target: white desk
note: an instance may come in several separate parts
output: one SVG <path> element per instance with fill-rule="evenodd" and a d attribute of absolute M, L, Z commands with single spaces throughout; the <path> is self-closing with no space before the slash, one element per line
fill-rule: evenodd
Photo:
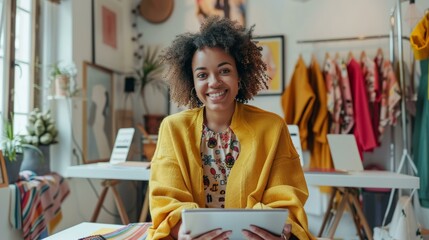
<path fill-rule="evenodd" d="M 43 240 L 74 240 L 92 235 L 95 232 L 100 230 L 101 229 L 112 229 L 112 232 L 113 231 L 121 227 L 123 227 L 123 225 L 112 224 L 92 223 L 87 222 L 83 222 L 74 226 L 57 233 L 46 238 Z"/>
<path fill-rule="evenodd" d="M 322 186 L 343 187 L 366 188 L 385 188 L 408 189 L 419 188 L 420 185 L 418 177 L 391 172 L 385 171 L 362 171 L 358 172 L 350 172 L 346 174 L 334 173 L 319 173 L 305 172 L 305 177 L 307 185 Z"/>
<path fill-rule="evenodd" d="M 325 173 L 305 172 L 305 177 L 308 185 L 321 186 L 329 186 L 333 188 L 327 212 L 325 214 L 320 231 L 318 235 L 319 237 L 323 235 L 325 228 L 329 226 L 328 237 L 332 239 L 334 235 L 340 219 L 346 207 L 350 209 L 360 239 L 364 239 L 364 233 L 369 240 L 372 240 L 372 232 L 363 213 L 359 200 L 359 192 L 356 188 L 379 188 L 402 189 L 410 189 L 419 188 L 420 184 L 418 177 L 401 174 L 385 171 L 361 171 L 359 172 L 350 172 L 345 174 L 337 173 Z M 334 203 L 338 193 L 341 193 L 337 204 Z M 333 224 L 327 224 L 329 220 Z"/>
<path fill-rule="evenodd" d="M 334 208 L 334 196 L 337 192 L 341 192 L 344 196 L 339 205 L 344 209 L 346 205 L 350 208 L 355 208 L 357 216 L 363 224 L 356 222 L 356 225 L 363 226 L 365 234 L 373 236 L 369 228 L 358 201 L 358 192 L 354 189 L 359 188 L 387 188 L 408 189 L 419 188 L 419 178 L 417 177 L 384 171 L 363 171 L 361 172 L 349 172 L 348 174 L 328 173 L 305 172 L 305 178 L 308 185 L 319 186 L 329 186 L 334 187 L 334 191 L 331 197 L 329 208 L 325 215 L 324 222 L 326 222 L 332 210 L 339 210 Z M 89 164 L 69 167 L 66 172 L 65 177 L 106 179 L 115 180 L 131 180 L 148 181 L 150 176 L 150 169 L 140 167 L 120 166 L 113 166 L 106 163 L 96 163 L 94 164 Z M 104 184 L 105 187 L 93 215 L 91 221 L 95 221 L 103 200 L 108 188 L 111 187 L 114 192 L 115 199 L 119 210 L 124 209 L 121 201 L 115 190 L 114 186 L 116 182 L 108 181 Z M 329 236 L 333 238 L 336 228 L 336 224 L 340 220 L 343 209 L 339 209 L 340 213 L 335 215 L 334 222 L 329 231 Z M 148 210 L 148 194 L 146 194 L 145 201 L 140 218 L 141 223 L 145 221 Z M 128 223 L 126 216 L 122 217 L 124 225 Z M 321 236 L 326 224 L 322 224 L 322 229 L 318 236 Z"/>
<path fill-rule="evenodd" d="M 72 166 L 68 167 L 65 174 L 65 177 L 81 178 L 106 179 L 125 180 L 129 180 L 148 181 L 150 176 L 150 169 L 142 167 L 134 166 L 124 166 L 112 165 L 108 163 L 96 163 L 92 164 L 88 164 Z"/>
<path fill-rule="evenodd" d="M 103 184 L 103 189 L 92 216 L 91 221 L 95 222 L 97 219 L 103 203 L 109 189 L 113 191 L 113 196 L 123 224 L 128 224 L 129 220 L 123 203 L 121 198 L 115 187 L 119 180 L 128 180 L 149 181 L 150 171 L 151 170 L 141 165 L 128 166 L 120 165 L 112 165 L 108 163 L 96 163 L 92 164 L 87 164 L 68 167 L 64 177 L 81 178 L 104 179 Z M 140 223 L 145 221 L 149 211 L 149 203 L 148 192 L 147 190 L 145 197 L 140 216 Z M 134 164 L 140 164 L 139 162 Z"/>

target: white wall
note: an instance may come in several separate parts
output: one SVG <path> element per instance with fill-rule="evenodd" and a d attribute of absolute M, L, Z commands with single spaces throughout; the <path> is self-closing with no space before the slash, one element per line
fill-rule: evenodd
<path fill-rule="evenodd" d="M 297 44 L 297 40 L 375 35 L 385 34 L 389 33 L 389 15 L 397 0 L 309 0 L 305 1 L 291 0 L 272 0 L 268 1 L 248 0 L 247 11 L 247 26 L 256 24 L 255 35 L 284 35 L 286 40 L 285 55 L 285 84 L 290 78 L 297 58 L 301 53 L 307 63 L 313 53 L 322 61 L 326 51 L 339 53 L 344 56 L 351 50 L 358 56 L 361 50 L 366 50 L 370 56 L 380 46 L 388 56 L 388 40 L 382 40 L 330 43 L 326 44 Z M 59 41 L 57 45 L 58 50 L 55 56 L 59 60 L 74 60 L 78 69 L 77 83 L 82 87 L 82 61 L 91 61 L 90 0 L 74 0 L 72 1 L 62 1 L 58 13 L 59 19 L 56 30 Z M 173 13 L 167 21 L 161 24 L 153 24 L 141 19 L 139 23 L 144 35 L 143 40 L 145 46 L 156 45 L 164 47 L 171 43 L 175 36 L 186 31 L 196 31 L 199 25 L 195 17 L 194 0 L 176 0 Z M 71 135 L 72 130 L 78 144 L 82 145 L 82 101 L 73 101 L 71 117 L 67 109 L 67 102 L 55 101 L 60 132 L 60 142 L 51 154 L 57 160 L 53 160 L 53 169 L 63 174 L 66 167 L 77 162 L 72 153 L 75 148 Z M 63 204 L 63 218 L 58 230 L 64 229 L 80 222 L 89 220 L 97 199 L 89 183 L 82 179 L 68 179 L 72 193 Z M 283 116 L 279 95 L 268 97 L 258 97 L 250 103 Z M 380 162 L 388 166 L 390 136 L 386 136 L 384 147 L 372 154 L 366 154 L 365 158 L 370 162 Z M 126 72 L 133 68 L 131 36 L 132 29 L 124 26 L 125 60 Z M 6 225 L 7 210 L 0 208 L 0 232 L 9 239 L 19 239 L 16 233 Z M 352 239 L 355 232 L 350 217 L 341 222 L 336 236 Z M 123 75 L 116 74 L 115 85 L 118 88 L 114 107 L 119 108 L 123 105 Z M 134 199 L 136 198 L 134 189 L 130 183 L 122 183 L 121 189 L 131 193 L 125 201 L 130 212 L 135 208 Z M 310 230 L 317 234 L 322 216 L 309 215 Z M 395 128 L 396 158 L 400 157 L 402 152 L 401 139 L 401 128 Z M 118 218 L 102 211 L 99 221 L 109 223 L 119 222 Z M 132 96 L 137 122 L 141 121 L 139 96 Z M 417 1 L 418 9 L 422 12 L 429 7 L 429 1 Z M 0 200 L 8 200 L 8 189 L 0 189 Z M 105 206 L 111 211 L 115 211 L 110 193 Z M 154 109 L 163 109 L 166 103 L 151 102 Z M 405 43 L 405 59 L 409 62 L 410 56 L 408 47 Z M 129 8 L 136 0 L 121 0 Z M 404 36 L 410 32 L 409 27 L 404 23 Z M 99 193 L 100 191 L 100 181 L 93 181 Z M 406 14 L 407 3 L 403 3 L 403 14 Z M 125 22 L 131 18 L 124 10 Z M 314 204 L 325 205 L 324 198 Z M 73 124 L 73 129 L 70 129 L 70 120 Z"/>

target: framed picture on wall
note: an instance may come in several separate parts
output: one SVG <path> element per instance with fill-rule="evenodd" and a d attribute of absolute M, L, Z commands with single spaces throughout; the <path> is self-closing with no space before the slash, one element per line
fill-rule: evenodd
<path fill-rule="evenodd" d="M 93 45 L 95 63 L 101 66 L 120 72 L 124 71 L 124 60 L 123 25 L 123 2 L 116 0 L 92 0 L 94 8 L 93 15 L 94 13 Z"/>
<path fill-rule="evenodd" d="M 6 170 L 5 161 L 1 149 L 0 152 L 0 188 L 8 186 L 8 178 Z"/>
<path fill-rule="evenodd" d="M 225 17 L 236 21 L 243 26 L 246 26 L 246 0 L 223 1 L 213 0 L 205 0 L 203 1 L 195 1 L 196 7 L 196 16 L 200 23 L 206 18 L 210 16 L 216 16 Z"/>
<path fill-rule="evenodd" d="M 284 80 L 285 76 L 284 65 L 285 67 L 284 58 L 284 36 L 280 35 L 274 36 L 262 36 L 256 37 L 253 39 L 259 43 L 256 44 L 263 48 L 262 52 L 262 56 L 263 60 L 267 65 L 267 73 L 271 79 L 268 85 L 268 89 L 260 92 L 257 96 L 270 95 L 282 95 L 284 88 Z"/>
<path fill-rule="evenodd" d="M 113 80 L 113 71 L 95 64 L 84 62 L 83 65 L 83 92 L 86 101 L 83 102 L 83 147 L 84 163 L 90 163 L 109 160 L 111 153 L 115 134 L 114 129 L 114 122 L 113 105 L 114 101 Z"/>

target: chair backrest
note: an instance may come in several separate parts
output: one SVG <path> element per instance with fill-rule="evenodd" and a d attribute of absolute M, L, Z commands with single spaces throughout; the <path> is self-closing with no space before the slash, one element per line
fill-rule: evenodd
<path fill-rule="evenodd" d="M 299 131 L 299 127 L 296 125 L 288 125 L 288 129 L 294 146 L 295 146 L 296 150 L 298 153 L 300 158 L 301 166 L 303 166 L 304 165 L 302 148 L 301 145 Z"/>

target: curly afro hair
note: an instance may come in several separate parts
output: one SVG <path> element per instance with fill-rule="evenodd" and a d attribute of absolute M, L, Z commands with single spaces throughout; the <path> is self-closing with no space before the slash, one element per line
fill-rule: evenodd
<path fill-rule="evenodd" d="M 202 24 L 198 33 L 185 33 L 177 36 L 170 46 L 165 49 L 161 59 L 167 66 L 163 76 L 170 86 L 171 99 L 178 104 L 178 106 L 198 107 L 202 105 L 193 89 L 194 85 L 192 70 L 192 59 L 196 51 L 205 47 L 219 47 L 232 56 L 235 60 L 240 81 L 241 86 L 236 97 L 237 101 L 244 103 L 252 99 L 260 90 L 268 88 L 267 84 L 269 77 L 266 73 L 266 65 L 261 58 L 262 47 L 258 47 L 252 39 L 252 34 L 254 26 L 247 30 L 236 22 L 226 18 L 210 17 Z"/>

